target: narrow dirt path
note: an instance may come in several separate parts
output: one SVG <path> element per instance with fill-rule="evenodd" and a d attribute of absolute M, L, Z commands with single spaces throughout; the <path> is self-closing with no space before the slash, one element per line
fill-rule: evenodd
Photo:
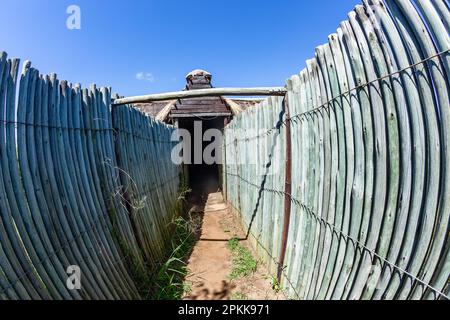
<path fill-rule="evenodd" d="M 202 221 L 199 231 L 199 238 L 187 263 L 188 270 L 187 283 L 192 291 L 183 299 L 190 300 L 222 300 L 235 299 L 266 300 L 283 299 L 282 295 L 272 289 L 271 280 L 264 266 L 259 261 L 256 273 L 234 280 L 230 280 L 230 275 L 233 269 L 233 256 L 227 244 L 233 238 L 243 239 L 245 233 L 238 228 L 234 217 L 229 211 L 220 193 L 213 193 L 208 196 L 205 206 L 195 206 L 191 211 L 191 216 L 197 215 Z M 241 245 L 251 250 L 247 240 L 240 240 Z"/>

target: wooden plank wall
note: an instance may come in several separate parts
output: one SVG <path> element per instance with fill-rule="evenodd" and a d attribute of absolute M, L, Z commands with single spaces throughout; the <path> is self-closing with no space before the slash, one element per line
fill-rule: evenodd
<path fill-rule="evenodd" d="M 364 0 L 328 39 L 328 43 L 316 48 L 314 58 L 307 61 L 307 67 L 287 81 L 292 127 L 293 176 L 291 220 L 282 285 L 291 297 L 301 299 L 449 299 L 450 251 L 449 226 L 450 204 L 450 115 L 449 94 L 450 62 L 450 17 L 449 2 L 445 0 Z M 279 99 L 269 99 L 238 116 L 226 129 L 224 155 L 226 164 L 224 174 L 226 197 L 231 206 L 242 218 L 259 253 L 274 274 L 279 260 L 280 235 L 282 228 L 284 191 L 282 167 L 277 174 L 265 175 L 275 154 L 284 152 L 284 120 L 278 121 L 284 106 Z M 283 155 L 279 156 L 278 164 L 283 165 Z"/>
<path fill-rule="evenodd" d="M 168 237 L 168 225 L 171 221 L 177 197 L 180 170 L 170 160 L 172 128 L 154 121 L 128 106 L 121 106 L 111 110 L 111 89 L 91 87 L 87 89 L 58 80 L 56 75 L 42 75 L 26 61 L 18 79 L 19 60 L 8 59 L 6 53 L 0 53 L 0 294 L 0 299 L 139 299 L 139 291 L 133 279 L 135 273 L 156 265 L 164 256 L 165 241 Z M 72 265 L 80 266 L 81 273 L 81 290 L 69 290 L 66 283 L 68 277 L 67 268 Z"/>

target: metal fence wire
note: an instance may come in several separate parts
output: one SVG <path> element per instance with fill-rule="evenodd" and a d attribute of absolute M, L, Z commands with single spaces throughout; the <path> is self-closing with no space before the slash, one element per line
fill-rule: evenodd
<path fill-rule="evenodd" d="M 363 4 L 356 7 L 325 44 L 316 48 L 314 58 L 307 61 L 307 68 L 287 80 L 287 97 L 272 97 L 238 115 L 226 128 L 223 149 L 223 189 L 226 200 L 248 229 L 249 238 L 272 273 L 281 272 L 281 285 L 289 296 L 299 299 L 449 299 L 450 283 L 450 84 L 450 13 L 448 0 L 363 0 Z M 165 256 L 171 233 L 170 226 L 178 199 L 181 169 L 171 161 L 173 127 L 157 122 L 127 104 L 112 107 L 110 88 L 84 87 L 57 80 L 56 75 L 41 75 L 27 60 L 19 77 L 19 61 L 0 52 L 0 299 L 141 299 L 134 279 L 138 270 L 156 268 Z M 67 285 L 67 267 L 76 265 L 82 270 L 82 290 L 70 290 Z M 241 135 L 254 129 L 257 135 Z"/>
<path fill-rule="evenodd" d="M 111 107 L 111 89 L 93 87 L 86 89 L 58 80 L 55 75 L 43 76 L 26 61 L 18 80 L 19 59 L 7 59 L 6 53 L 0 53 L 0 299 L 138 299 L 140 294 L 135 282 L 136 271 L 149 270 L 165 257 L 170 233 L 169 226 L 174 215 L 179 190 L 180 168 L 169 161 L 173 143 L 171 139 L 174 128 L 155 121 L 129 106 Z M 69 266 L 78 266 L 81 271 L 81 290 L 69 290 L 66 282 L 69 276 L 66 272 Z"/>
<path fill-rule="evenodd" d="M 237 116 L 226 128 L 223 147 L 225 196 L 233 209 L 241 216 L 261 257 L 273 273 L 280 266 L 284 200 L 287 196 L 292 203 L 282 283 L 292 297 L 302 299 L 449 299 L 450 254 L 449 227 L 450 203 L 450 115 L 449 94 L 450 62 L 450 11 L 447 1 L 413 0 L 366 0 L 351 12 L 335 33 L 328 37 L 328 42 L 315 50 L 315 57 L 307 61 L 307 67 L 287 81 L 287 99 L 271 98 Z M 292 193 L 285 193 L 285 171 L 286 125 L 291 126 L 292 150 Z M 284 104 L 287 100 L 291 116 L 287 115 Z"/>

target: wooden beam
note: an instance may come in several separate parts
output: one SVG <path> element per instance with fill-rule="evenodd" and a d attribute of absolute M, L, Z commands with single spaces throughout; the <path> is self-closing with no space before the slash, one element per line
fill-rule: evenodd
<path fill-rule="evenodd" d="M 120 105 L 136 103 L 142 103 L 178 99 L 182 99 L 204 97 L 233 96 L 284 96 L 287 92 L 286 88 L 282 87 L 262 87 L 258 88 L 214 88 L 210 89 L 188 90 L 184 91 L 155 94 L 116 99 L 112 105 Z"/>
<path fill-rule="evenodd" d="M 168 117 L 172 109 L 175 105 L 177 101 L 178 100 L 173 100 L 167 104 L 156 116 L 155 119 L 159 121 L 164 122 Z"/>
<path fill-rule="evenodd" d="M 176 119 L 181 118 L 188 118 L 205 117 L 203 118 L 210 117 L 228 117 L 232 115 L 232 113 L 231 112 L 223 113 L 198 113 L 192 112 L 194 113 L 189 113 L 181 114 L 183 113 L 172 114 L 168 117 Z"/>
<path fill-rule="evenodd" d="M 225 103 L 229 106 L 232 111 L 234 115 L 236 115 L 244 111 L 244 109 L 237 103 L 230 99 L 226 98 L 224 98 Z"/>

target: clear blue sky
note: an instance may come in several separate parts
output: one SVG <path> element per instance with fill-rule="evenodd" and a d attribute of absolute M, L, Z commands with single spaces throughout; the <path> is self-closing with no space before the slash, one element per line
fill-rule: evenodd
<path fill-rule="evenodd" d="M 0 51 L 5 51 L 11 56 L 29 60 L 43 73 L 56 72 L 60 79 L 82 83 L 85 87 L 92 83 L 109 86 L 122 95 L 133 95 L 177 90 L 183 88 L 185 83 L 184 76 L 190 71 L 198 67 L 212 72 L 214 86 L 271 86 L 284 85 L 286 79 L 303 68 L 305 60 L 313 56 L 315 47 L 325 42 L 329 34 L 334 32 L 340 23 L 360 0 L 353 0 L 190 0 L 175 1 L 133 0 L 1 0 L 0 13 Z M 67 7 L 74 4 L 81 8 L 81 30 L 70 30 L 66 27 Z"/>

